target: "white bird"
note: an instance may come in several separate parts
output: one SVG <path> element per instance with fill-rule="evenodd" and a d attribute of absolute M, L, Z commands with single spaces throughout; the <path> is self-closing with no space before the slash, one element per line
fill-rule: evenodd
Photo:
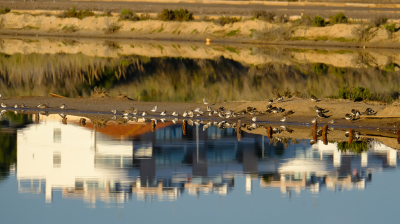
<path fill-rule="evenodd" d="M 205 131 L 208 127 L 208 125 L 204 125 L 203 127 L 203 131 Z"/>
<path fill-rule="evenodd" d="M 165 116 L 166 115 L 166 111 L 162 111 L 160 114 L 160 115 Z"/>
<path fill-rule="evenodd" d="M 213 112 L 214 114 L 218 114 L 219 113 L 218 110 L 214 110 Z"/>
<path fill-rule="evenodd" d="M 142 114 L 142 116 L 146 116 L 148 114 L 144 111 Z"/>
<path fill-rule="evenodd" d="M 315 123 L 317 120 L 317 118 L 315 118 L 310 122 Z"/>
<path fill-rule="evenodd" d="M 16 104 L 15 103 L 14 108 L 18 108 L 18 105 Z"/>
<path fill-rule="evenodd" d="M 231 117 L 231 115 L 229 113 L 227 116 L 226 114 L 226 119 L 232 118 Z"/>
<path fill-rule="evenodd" d="M 179 113 L 178 113 L 174 111 L 172 114 L 172 116 L 179 116 Z"/>
<path fill-rule="evenodd" d="M 200 114 L 195 115 L 198 117 L 199 117 L 202 115 Z"/>
<path fill-rule="evenodd" d="M 172 121 L 175 125 L 177 122 L 177 120 L 174 120 L 176 119 L 178 118 L 176 118 L 174 119 L 173 118 Z"/>
<path fill-rule="evenodd" d="M 156 106 L 150 111 L 155 112 L 157 111 L 157 106 Z"/>
<path fill-rule="evenodd" d="M 161 118 L 160 121 L 164 123 L 166 123 L 166 119 L 165 118 Z"/>
<path fill-rule="evenodd" d="M 257 129 L 257 124 L 255 123 L 254 123 L 250 126 L 255 129 L 256 127 Z"/>
<path fill-rule="evenodd" d="M 208 115 L 211 117 L 213 115 L 212 111 L 211 113 L 210 111 Z"/>
<path fill-rule="evenodd" d="M 203 97 L 203 102 L 205 105 L 209 104 L 207 100 L 204 98 Z"/>
<path fill-rule="evenodd" d="M 152 119 L 150 120 L 155 122 L 155 125 L 157 125 L 157 119 L 153 118 L 150 118 Z"/>
<path fill-rule="evenodd" d="M 63 103 L 60 107 L 60 109 L 65 109 L 66 107 L 65 103 L 64 105 Z"/>
<path fill-rule="evenodd" d="M 65 118 L 66 117 L 64 113 L 60 113 L 59 115 L 61 118 Z"/>
<path fill-rule="evenodd" d="M 200 111 L 197 112 L 200 114 L 204 114 L 204 112 L 200 110 Z"/>
<path fill-rule="evenodd" d="M 114 115 L 112 116 L 111 117 L 112 120 L 116 120 L 118 118 Z"/>
<path fill-rule="evenodd" d="M 258 121 L 257 120 L 257 117 L 253 117 L 252 120 L 254 122 Z"/>
<path fill-rule="evenodd" d="M 8 111 L 6 110 L 1 110 L 0 114 L 1 113 L 2 114 L 4 114 Z"/>
<path fill-rule="evenodd" d="M 16 110 L 14 111 L 15 115 L 18 115 L 18 111 Z"/>
<path fill-rule="evenodd" d="M 189 111 L 188 114 L 189 117 L 193 117 L 194 116 L 193 111 Z"/>
<path fill-rule="evenodd" d="M 181 116 L 186 117 L 188 116 L 188 115 L 187 111 L 184 111 L 183 115 Z"/>
<path fill-rule="evenodd" d="M 335 120 L 330 120 L 332 121 L 327 122 L 332 124 L 335 123 Z"/>
<path fill-rule="evenodd" d="M 210 106 L 207 106 L 207 111 L 212 111 L 212 110 Z"/>
<path fill-rule="evenodd" d="M 194 112 L 199 112 L 200 110 L 199 106 L 198 108 L 195 109 Z"/>
<path fill-rule="evenodd" d="M 287 119 L 287 117 L 285 116 L 279 121 L 285 122 Z"/>
<path fill-rule="evenodd" d="M 117 112 L 117 110 L 113 109 L 110 111 L 114 114 L 118 113 Z"/>

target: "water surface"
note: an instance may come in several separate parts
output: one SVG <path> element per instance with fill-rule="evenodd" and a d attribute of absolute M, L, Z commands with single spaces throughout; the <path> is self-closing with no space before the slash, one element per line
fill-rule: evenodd
<path fill-rule="evenodd" d="M 99 222 L 130 223 L 134 222 L 197 223 L 241 223 L 246 222 L 303 223 L 358 223 L 395 222 L 399 197 L 398 188 L 400 177 L 397 169 L 398 151 L 372 139 L 358 152 L 345 150 L 336 142 L 310 144 L 310 139 L 292 139 L 278 141 L 264 136 L 244 133 L 239 142 L 233 129 L 220 129 L 214 126 L 203 131 L 201 126 L 188 126 L 185 136 L 181 124 L 159 122 L 152 133 L 150 123 L 133 123 L 125 125 L 109 124 L 105 127 L 95 127 L 90 121 L 84 126 L 79 125 L 79 117 L 69 117 L 68 125 L 64 125 L 58 115 L 43 116 L 39 123 L 35 123 L 35 115 L 28 115 L 7 113 L 1 117 L 0 139 L 1 143 L 0 165 L 1 169 L 0 188 L 0 212 L 3 223 L 25 223 L 33 221 L 40 223 L 78 223 Z"/>

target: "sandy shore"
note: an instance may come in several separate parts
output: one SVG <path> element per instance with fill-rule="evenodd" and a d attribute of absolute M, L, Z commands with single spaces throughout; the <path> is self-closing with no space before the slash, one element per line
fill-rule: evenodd
<path fill-rule="evenodd" d="M 310 125 L 312 119 L 317 118 L 320 124 L 327 124 L 334 119 L 335 124 L 329 124 L 330 126 L 343 127 L 381 128 L 397 129 L 400 124 L 400 115 L 399 104 L 395 103 L 391 105 L 384 105 L 377 103 L 353 102 L 345 100 L 340 100 L 324 99 L 318 102 L 313 102 L 309 99 L 295 98 L 284 99 L 283 102 L 273 103 L 273 106 L 284 108 L 284 113 L 257 113 L 253 115 L 248 114 L 240 115 L 234 118 L 225 119 L 217 116 L 209 117 L 204 104 L 200 103 L 147 102 L 143 102 L 135 101 L 124 98 L 113 97 L 101 98 L 94 97 L 84 98 L 63 98 L 41 97 L 3 97 L 0 101 L 8 106 L 6 109 L 15 110 L 14 105 L 24 103 L 26 107 L 25 112 L 33 113 L 35 111 L 44 109 L 37 109 L 36 106 L 41 103 L 48 103 L 49 107 L 44 110 L 54 113 L 79 113 L 102 114 L 111 117 L 111 110 L 115 109 L 119 112 L 116 114 L 122 117 L 122 111 L 132 108 L 136 108 L 140 111 L 146 111 L 148 114 L 148 118 L 155 117 L 161 118 L 159 111 L 164 111 L 168 112 L 166 118 L 174 118 L 171 114 L 174 110 L 180 114 L 179 118 L 184 118 L 181 116 L 184 111 L 194 110 L 198 107 L 205 112 L 202 116 L 196 118 L 203 120 L 215 119 L 216 120 L 225 120 L 235 122 L 240 119 L 244 122 L 251 122 L 251 118 L 255 116 L 258 118 L 258 122 L 263 122 L 281 124 L 304 125 Z M 244 102 L 228 102 L 214 103 L 210 104 L 213 110 L 223 107 L 227 110 L 232 110 L 236 112 L 244 110 L 248 107 L 253 107 L 260 112 L 265 111 L 268 101 Z M 361 118 L 353 121 L 348 121 L 344 119 L 345 114 L 350 113 L 352 109 L 356 109 L 362 112 L 367 108 L 371 108 L 378 113 L 374 117 L 379 117 L 383 119 L 369 118 L 361 116 Z M 323 108 L 327 111 L 325 114 L 328 118 L 318 118 L 317 114 L 315 110 L 315 106 Z M 285 112 L 292 110 L 295 113 L 289 116 L 285 122 L 280 121 Z M 158 112 L 154 113 L 150 111 L 156 104 L 158 107 Z M 67 105 L 67 109 L 62 110 L 58 107 L 62 104 Z"/>

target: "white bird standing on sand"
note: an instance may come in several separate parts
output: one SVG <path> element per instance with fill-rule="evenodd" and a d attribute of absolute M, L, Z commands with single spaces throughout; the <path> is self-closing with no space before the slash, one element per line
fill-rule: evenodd
<path fill-rule="evenodd" d="M 257 117 L 253 117 L 252 120 L 254 122 L 258 121 L 257 120 Z"/>
<path fill-rule="evenodd" d="M 110 111 L 114 114 L 118 113 L 117 112 L 117 110 L 113 109 Z"/>
<path fill-rule="evenodd" d="M 195 109 L 194 112 L 199 112 L 200 110 L 199 106 L 198 108 Z"/>
<path fill-rule="evenodd" d="M 18 105 L 16 104 L 15 103 L 14 108 L 18 108 Z"/>
<path fill-rule="evenodd" d="M 335 120 L 330 120 L 332 121 L 327 122 L 332 124 L 335 123 Z"/>
<path fill-rule="evenodd" d="M 112 116 L 111 117 L 112 120 L 116 120 L 118 118 L 114 115 Z"/>
<path fill-rule="evenodd" d="M 187 111 L 184 111 L 183 115 L 181 116 L 186 117 L 188 116 L 188 115 Z"/>
<path fill-rule="evenodd" d="M 203 103 L 206 105 L 210 103 L 204 98 L 203 97 Z"/>
<path fill-rule="evenodd" d="M 60 109 L 65 109 L 66 107 L 65 103 L 64 105 L 63 103 L 60 107 Z"/>
<path fill-rule="evenodd" d="M 310 122 L 315 123 L 317 120 L 317 118 L 315 118 Z"/>
<path fill-rule="evenodd" d="M 178 113 L 174 111 L 172 114 L 172 116 L 179 116 L 179 113 Z"/>
<path fill-rule="evenodd" d="M 212 111 L 211 107 L 209 106 L 207 106 L 207 111 L 210 111 L 208 112 Z"/>
<path fill-rule="evenodd" d="M 287 117 L 285 116 L 279 121 L 285 122 L 287 119 Z"/>
<path fill-rule="evenodd" d="M 157 106 L 156 106 L 150 111 L 155 112 L 157 111 Z"/>
<path fill-rule="evenodd" d="M 193 111 L 189 111 L 188 114 L 189 117 L 193 117 L 194 116 Z"/>
<path fill-rule="evenodd" d="M 160 115 L 165 116 L 166 115 L 166 111 L 162 111 L 160 114 Z"/>
<path fill-rule="evenodd" d="M 144 111 L 142 114 L 143 117 L 147 115 L 148 114 Z"/>

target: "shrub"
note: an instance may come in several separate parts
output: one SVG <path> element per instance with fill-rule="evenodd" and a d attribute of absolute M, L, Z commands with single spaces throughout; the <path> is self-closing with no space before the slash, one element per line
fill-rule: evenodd
<path fill-rule="evenodd" d="M 140 20 L 148 20 L 152 17 L 149 16 L 151 15 L 147 13 L 142 13 L 140 16 Z"/>
<path fill-rule="evenodd" d="M 370 19 L 371 26 L 372 25 L 378 27 L 383 24 L 385 24 L 388 20 L 387 18 L 383 17 L 378 17 Z"/>
<path fill-rule="evenodd" d="M 259 10 L 255 11 L 254 11 L 251 13 L 254 18 L 257 19 L 270 22 L 274 21 L 274 18 L 276 14 L 274 12 L 270 12 Z"/>
<path fill-rule="evenodd" d="M 348 18 L 341 12 L 342 13 L 339 13 L 335 15 L 330 17 L 330 23 L 333 24 L 347 23 L 348 22 Z"/>
<path fill-rule="evenodd" d="M 241 19 L 240 17 L 239 19 L 235 17 L 229 17 L 221 16 L 218 21 L 219 24 L 223 26 L 226 24 L 230 24 L 235 22 L 239 22 Z"/>
<path fill-rule="evenodd" d="M 386 24 L 384 27 L 386 30 L 392 33 L 394 33 L 396 30 L 396 24 L 394 23 L 392 24 Z"/>
<path fill-rule="evenodd" d="M 139 17 L 135 14 L 137 13 L 133 13 L 131 10 L 125 9 L 123 9 L 120 14 L 120 20 L 124 20 L 137 21 L 139 20 Z"/>
<path fill-rule="evenodd" d="M 75 18 L 82 19 L 86 17 L 94 16 L 94 12 L 90 10 L 76 10 L 75 6 L 73 6 L 70 10 L 66 10 L 62 13 L 61 13 L 60 17 L 65 18 Z"/>
<path fill-rule="evenodd" d="M 116 22 L 114 22 L 110 24 L 107 26 L 108 27 L 104 29 L 105 34 L 110 34 L 115 33 L 122 27 Z"/>
<path fill-rule="evenodd" d="M 275 17 L 275 21 L 279 23 L 285 23 L 289 21 L 288 17 L 285 16 L 287 15 L 281 14 L 279 16 Z"/>
<path fill-rule="evenodd" d="M 180 8 L 182 9 L 171 10 L 165 9 L 158 14 L 158 18 L 163 21 L 190 21 L 194 20 L 193 15 L 192 13 L 188 12 L 188 10 L 184 9 Z"/>
<path fill-rule="evenodd" d="M 12 10 L 10 8 L 6 7 L 4 8 L 0 8 L 0 14 L 5 14 L 10 12 Z"/>
<path fill-rule="evenodd" d="M 360 42 L 364 41 L 368 41 L 372 39 L 376 34 L 376 29 L 372 29 L 372 27 L 368 25 L 364 24 L 361 24 L 357 26 L 352 32 L 357 38 Z"/>
<path fill-rule="evenodd" d="M 260 32 L 262 33 L 257 32 L 256 34 L 260 39 L 269 41 L 274 40 L 291 40 L 291 36 L 292 32 L 290 28 L 286 28 L 279 26 L 278 27 L 272 28 L 266 31 Z"/>
<path fill-rule="evenodd" d="M 315 16 L 313 20 L 313 26 L 318 27 L 324 27 L 325 25 L 325 19 L 319 16 Z"/>
<path fill-rule="evenodd" d="M 365 141 L 356 141 L 349 144 L 348 142 L 338 142 L 337 146 L 338 150 L 339 151 L 346 152 L 348 151 L 359 154 L 362 152 L 368 151 L 369 145 L 369 143 Z"/>
<path fill-rule="evenodd" d="M 106 12 L 105 10 L 101 16 L 111 17 L 112 15 L 112 11 L 110 10 L 106 10 Z"/>

